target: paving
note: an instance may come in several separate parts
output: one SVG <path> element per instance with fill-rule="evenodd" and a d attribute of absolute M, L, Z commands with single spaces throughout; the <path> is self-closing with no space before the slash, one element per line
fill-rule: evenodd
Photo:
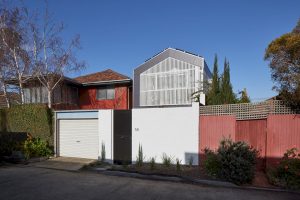
<path fill-rule="evenodd" d="M 50 169 L 20 165 L 18 166 L 0 167 L 0 199 L 10 200 L 13 199 L 46 199 L 65 200 L 70 199 L 74 200 L 91 199 L 143 199 L 201 199 L 244 200 L 249 200 L 253 199 L 258 200 L 277 200 L 281 199 L 288 200 L 300 200 L 300 195 L 296 193 L 280 192 L 269 191 L 249 190 L 234 188 L 213 187 L 171 182 L 163 181 L 146 180 L 126 177 L 111 176 L 88 172 L 76 172 Z"/>
<path fill-rule="evenodd" d="M 63 157 L 58 157 L 56 158 L 52 158 L 45 161 L 32 163 L 29 164 L 30 166 L 42 168 L 53 169 L 63 170 L 70 171 L 77 171 L 79 170 L 86 165 L 88 165 L 96 160 L 90 159 L 79 158 Z"/>

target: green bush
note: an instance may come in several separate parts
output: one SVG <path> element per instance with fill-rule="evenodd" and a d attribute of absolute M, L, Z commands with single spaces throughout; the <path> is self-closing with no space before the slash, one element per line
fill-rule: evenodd
<path fill-rule="evenodd" d="M 151 157 L 149 161 L 150 165 L 150 169 L 153 170 L 155 169 L 156 161 L 155 162 L 155 157 Z"/>
<path fill-rule="evenodd" d="M 177 157 L 176 160 L 176 169 L 179 173 L 181 170 L 181 159 L 180 161 Z"/>
<path fill-rule="evenodd" d="M 221 163 L 218 155 L 214 152 L 207 148 L 204 150 L 205 156 L 206 154 L 206 159 L 204 161 L 204 167 L 206 171 L 207 174 L 214 177 L 218 177 L 217 176 L 221 168 Z"/>
<path fill-rule="evenodd" d="M 165 167 L 170 167 L 173 161 L 173 160 L 169 155 L 168 157 L 166 153 L 163 153 L 162 158 L 162 162 Z"/>
<path fill-rule="evenodd" d="M 24 149 L 23 150 L 26 158 L 39 157 L 47 157 L 53 154 L 52 153 L 51 149 L 48 146 L 47 142 L 39 138 L 32 138 L 34 139 L 29 139 L 25 141 L 24 145 Z"/>
<path fill-rule="evenodd" d="M 140 167 L 143 165 L 145 158 L 143 154 L 143 150 L 141 145 L 139 144 L 138 154 L 136 160 L 136 164 L 139 168 Z"/>
<path fill-rule="evenodd" d="M 44 105 L 36 104 L 27 104 L 23 105 L 15 105 L 10 108 L 0 109 L 0 131 L 5 132 L 24 132 L 29 133 L 33 137 L 38 137 L 48 142 L 50 146 L 53 146 L 53 114 L 51 109 Z"/>
<path fill-rule="evenodd" d="M 20 151 L 23 149 L 23 145 L 26 139 L 27 139 L 27 135 L 26 133 L 4 132 L 0 132 L 0 159 L 4 156 L 9 156 L 11 155 L 13 151 Z"/>
<path fill-rule="evenodd" d="M 292 149 L 287 150 L 279 164 L 275 169 L 268 170 L 267 174 L 269 179 L 272 184 L 283 187 L 291 189 L 300 189 L 300 154 L 297 154 L 297 150 L 296 148 L 292 148 Z"/>
<path fill-rule="evenodd" d="M 103 142 L 101 145 L 101 162 L 105 162 L 106 158 L 106 154 L 105 145 Z"/>
<path fill-rule="evenodd" d="M 220 146 L 218 148 L 216 152 L 211 152 L 213 151 L 206 150 L 205 155 L 206 153 L 206 161 L 204 162 L 204 166 L 207 173 L 213 176 L 238 184 L 250 183 L 253 179 L 255 170 L 256 158 L 258 154 L 258 151 L 252 148 L 244 142 L 234 142 L 230 139 L 225 139 L 220 142 Z"/>

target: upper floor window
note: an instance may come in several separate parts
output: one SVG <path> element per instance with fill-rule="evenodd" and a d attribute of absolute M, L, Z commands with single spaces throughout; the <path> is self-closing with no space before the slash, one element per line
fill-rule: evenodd
<path fill-rule="evenodd" d="M 99 88 L 97 90 L 97 100 L 115 99 L 113 98 L 115 98 L 115 88 L 110 86 L 111 87 Z"/>

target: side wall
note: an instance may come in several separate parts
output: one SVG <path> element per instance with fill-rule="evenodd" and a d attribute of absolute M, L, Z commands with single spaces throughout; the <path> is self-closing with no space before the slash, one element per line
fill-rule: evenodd
<path fill-rule="evenodd" d="M 129 96 L 129 87 L 126 85 L 116 85 L 115 88 L 115 99 L 103 100 L 97 100 L 96 96 L 97 86 L 83 87 L 79 89 L 79 103 L 80 109 L 129 109 L 130 105 Z"/>
<path fill-rule="evenodd" d="M 182 164 L 188 164 L 190 159 L 193 158 L 193 164 L 198 165 L 198 129 L 199 107 L 197 103 L 190 107 L 180 107 L 158 108 L 148 108 L 132 109 L 132 158 L 134 163 L 138 153 L 139 144 L 143 147 L 143 152 L 146 157 L 147 162 L 151 157 L 155 157 L 157 162 L 162 162 L 162 154 L 165 153 L 169 156 L 173 157 L 174 161 L 177 158 L 181 160 Z"/>
<path fill-rule="evenodd" d="M 99 154 L 101 158 L 102 146 L 103 145 L 105 149 L 105 152 L 106 162 L 113 163 L 113 110 L 99 110 L 99 116 L 98 114 L 99 124 Z"/>

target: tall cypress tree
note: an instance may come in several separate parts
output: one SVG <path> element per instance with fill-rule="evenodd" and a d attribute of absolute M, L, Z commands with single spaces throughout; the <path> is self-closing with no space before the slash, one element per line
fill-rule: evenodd
<path fill-rule="evenodd" d="M 214 66 L 213 70 L 212 83 L 209 91 L 207 97 L 207 104 L 210 105 L 216 105 L 220 103 L 220 87 L 219 78 L 218 65 L 218 61 L 217 54 L 215 54 L 214 61 Z"/>
<path fill-rule="evenodd" d="M 229 104 L 236 103 L 236 97 L 234 93 L 233 92 L 232 86 L 230 80 L 230 67 L 229 63 L 225 57 L 224 66 L 224 70 L 222 78 L 221 89 L 221 103 L 224 104 Z"/>

